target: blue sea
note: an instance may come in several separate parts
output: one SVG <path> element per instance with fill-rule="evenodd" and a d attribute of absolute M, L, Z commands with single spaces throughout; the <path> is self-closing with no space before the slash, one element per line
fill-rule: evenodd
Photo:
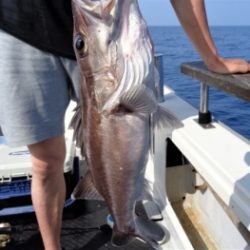
<path fill-rule="evenodd" d="M 199 60 L 201 60 L 199 56 L 188 39 L 181 27 L 150 27 L 150 32 L 155 44 L 156 52 L 164 54 L 164 77 L 165 83 L 173 89 L 178 95 L 197 108 L 199 107 L 199 82 L 186 75 L 180 74 L 180 64 L 184 62 Z M 215 118 L 216 119 L 221 121 L 245 137 L 250 139 L 250 103 L 240 100 L 214 88 L 210 88 L 209 103 L 209 109 Z M 239 27 L 211 27 L 211 32 L 217 46 L 219 54 L 229 58 L 241 58 L 250 61 L 250 26 L 245 26 Z"/>
<path fill-rule="evenodd" d="M 199 83 L 191 78 L 180 73 L 180 64 L 184 62 L 200 60 L 198 55 L 187 38 L 181 27 L 150 27 L 150 32 L 153 38 L 155 44 L 156 52 L 164 54 L 164 77 L 165 83 L 173 89 L 178 95 L 197 108 L 199 105 Z M 211 88 L 210 91 L 210 97 L 209 108 L 215 118 L 221 121 L 245 137 L 250 139 L 250 128 L 249 124 L 250 120 L 250 104 L 237 98 L 231 96 L 221 91 Z M 238 57 L 250 60 L 250 26 L 245 26 L 243 27 L 211 27 L 211 31 L 219 52 L 222 55 L 229 58 Z M 4 140 L 0 137 L 0 143 Z"/>

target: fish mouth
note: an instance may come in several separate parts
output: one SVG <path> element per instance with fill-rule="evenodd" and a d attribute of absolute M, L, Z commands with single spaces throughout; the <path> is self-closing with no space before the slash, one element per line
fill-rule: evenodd
<path fill-rule="evenodd" d="M 100 17 L 102 18 L 111 13 L 112 10 L 117 0 L 72 0 L 72 1 L 74 4 L 79 6 L 79 7 L 87 12 Z"/>
<path fill-rule="evenodd" d="M 72 4 L 73 2 L 74 4 L 82 9 L 83 9 L 87 11 L 92 12 L 97 8 L 99 4 L 98 3 L 99 1 L 83 0 L 72 0 Z"/>

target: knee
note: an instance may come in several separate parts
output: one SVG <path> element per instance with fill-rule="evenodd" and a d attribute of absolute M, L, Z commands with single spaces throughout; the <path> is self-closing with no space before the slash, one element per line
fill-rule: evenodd
<path fill-rule="evenodd" d="M 32 169 L 32 173 L 33 177 L 36 177 L 42 179 L 47 179 L 49 178 L 63 173 L 63 168 L 65 157 L 65 153 L 66 153 L 64 141 L 60 140 L 53 141 L 49 140 L 38 144 L 29 146 L 30 151 L 31 153 Z"/>
<path fill-rule="evenodd" d="M 43 160 L 35 158 L 37 157 L 32 156 L 32 175 L 43 179 L 47 179 L 54 176 L 62 173 L 63 171 L 64 157 L 62 157 L 55 155 L 51 155 L 46 158 L 42 159 Z"/>

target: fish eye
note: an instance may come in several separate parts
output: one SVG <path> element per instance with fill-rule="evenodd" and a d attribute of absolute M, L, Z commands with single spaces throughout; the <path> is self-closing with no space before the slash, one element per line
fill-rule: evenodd
<path fill-rule="evenodd" d="M 77 50 L 83 50 L 85 46 L 84 39 L 82 37 L 78 36 L 76 39 L 75 46 Z"/>
<path fill-rule="evenodd" d="M 82 58 L 86 56 L 87 50 L 87 45 L 83 35 L 82 34 L 78 34 L 75 38 L 74 41 L 74 45 L 77 53 L 80 58 Z"/>

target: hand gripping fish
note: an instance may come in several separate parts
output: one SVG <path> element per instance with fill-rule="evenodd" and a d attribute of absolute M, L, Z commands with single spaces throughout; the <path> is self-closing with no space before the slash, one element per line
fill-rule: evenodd
<path fill-rule="evenodd" d="M 144 181 L 145 166 L 148 158 L 150 138 L 150 116 L 153 112 L 158 122 L 167 122 L 171 127 L 174 123 L 174 117 L 167 112 L 159 108 L 153 91 L 155 83 L 155 70 L 153 45 L 146 24 L 139 10 L 137 0 L 72 0 L 74 23 L 74 48 L 81 71 L 81 102 L 77 109 L 72 121 L 77 142 L 86 156 L 89 172 L 78 184 L 72 195 L 76 198 L 82 197 L 95 198 L 98 192 L 104 199 L 114 220 L 112 243 L 119 246 L 128 243 L 132 237 L 139 237 L 156 248 L 158 243 L 164 236 L 163 230 L 156 224 L 146 221 L 135 215 L 135 202 L 141 198 Z"/>

